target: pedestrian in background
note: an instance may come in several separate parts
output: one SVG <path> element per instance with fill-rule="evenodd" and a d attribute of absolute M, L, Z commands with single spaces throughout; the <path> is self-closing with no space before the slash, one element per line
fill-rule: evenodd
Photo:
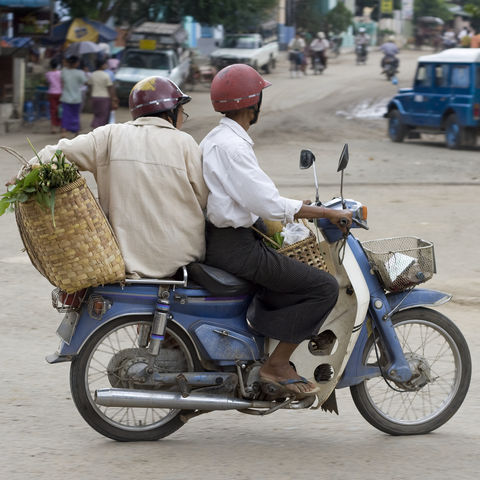
<path fill-rule="evenodd" d="M 109 74 L 105 71 L 107 68 L 107 61 L 104 57 L 97 61 L 97 68 L 92 74 L 88 81 L 91 91 L 91 102 L 93 114 L 94 115 L 91 123 L 91 127 L 94 128 L 108 124 L 112 104 L 115 97 L 113 83 Z"/>
<path fill-rule="evenodd" d="M 79 64 L 79 58 L 75 56 L 71 56 L 66 59 L 65 66 L 62 70 L 61 74 L 62 86 L 62 93 L 60 99 L 62 107 L 62 117 L 61 121 L 62 133 L 70 132 L 77 135 L 80 130 L 80 113 L 82 101 L 82 94 L 81 89 L 86 82 L 86 77 L 84 72 L 78 68 Z"/>
<path fill-rule="evenodd" d="M 48 88 L 47 92 L 48 96 L 51 127 L 51 132 L 52 134 L 60 132 L 61 120 L 59 115 L 60 99 L 62 91 L 61 72 L 58 68 L 59 64 L 56 59 L 52 58 L 50 61 L 50 70 L 46 72 L 45 76 L 48 84 Z"/>

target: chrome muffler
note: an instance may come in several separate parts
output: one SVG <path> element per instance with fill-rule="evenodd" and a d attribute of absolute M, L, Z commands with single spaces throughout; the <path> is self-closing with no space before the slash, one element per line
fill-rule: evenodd
<path fill-rule="evenodd" d="M 271 408 L 274 404 L 273 402 L 263 401 L 251 401 L 243 399 L 205 393 L 191 393 L 187 397 L 183 397 L 181 393 L 177 392 L 107 388 L 105 388 L 95 391 L 95 403 L 102 406 L 111 407 L 148 408 L 159 408 L 178 409 L 211 411 L 218 410 L 239 410 L 251 408 Z"/>

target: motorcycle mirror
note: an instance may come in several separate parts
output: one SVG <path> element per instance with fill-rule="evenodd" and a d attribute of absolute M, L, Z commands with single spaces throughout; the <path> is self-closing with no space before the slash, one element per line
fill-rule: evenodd
<path fill-rule="evenodd" d="M 337 171 L 338 172 L 342 171 L 347 167 L 349 159 L 348 144 L 344 144 L 344 146 L 340 156 Z"/>
<path fill-rule="evenodd" d="M 301 150 L 300 157 L 300 169 L 307 169 L 309 168 L 313 165 L 315 161 L 315 157 L 313 153 L 309 150 L 303 149 L 305 150 Z"/>

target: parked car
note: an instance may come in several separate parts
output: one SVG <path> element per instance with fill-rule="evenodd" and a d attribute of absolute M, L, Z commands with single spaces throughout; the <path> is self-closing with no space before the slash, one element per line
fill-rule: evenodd
<path fill-rule="evenodd" d="M 406 138 L 419 138 L 421 133 L 429 133 L 444 134 L 447 147 L 456 148 L 475 145 L 480 128 L 480 48 L 453 48 L 431 55 L 419 57 L 418 63 L 412 88 L 402 88 L 388 104 L 385 116 L 389 119 L 388 134 L 392 141 L 400 142 Z"/>
<path fill-rule="evenodd" d="M 261 34 L 255 33 L 249 33 L 247 34 L 234 34 L 226 35 L 221 46 L 210 54 L 210 60 L 212 65 L 219 70 L 228 65 L 236 63 L 243 63 L 249 65 L 257 70 L 263 69 L 268 74 L 275 68 L 279 52 L 279 47 L 277 42 L 269 38 L 264 39 Z"/>
<path fill-rule="evenodd" d="M 180 86 L 186 81 L 190 71 L 190 51 L 185 47 L 188 35 L 186 31 L 181 24 L 172 24 L 157 22 L 145 22 L 132 29 L 126 41 L 126 46 L 120 66 L 116 73 L 116 89 L 117 95 L 122 103 L 128 102 L 129 95 L 132 87 L 139 81 L 150 76 L 162 76 L 168 78 Z"/>

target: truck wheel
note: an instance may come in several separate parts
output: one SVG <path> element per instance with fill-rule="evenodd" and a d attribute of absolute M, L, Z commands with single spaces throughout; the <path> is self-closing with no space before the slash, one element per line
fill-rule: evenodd
<path fill-rule="evenodd" d="M 450 114 L 446 120 L 445 129 L 445 138 L 447 147 L 451 149 L 458 149 L 463 145 L 464 129 L 459 125 L 458 120 L 456 114 Z"/>
<path fill-rule="evenodd" d="M 464 131 L 464 145 L 469 147 L 473 147 L 476 145 L 477 141 L 477 130 L 474 128 L 465 128 Z"/>
<path fill-rule="evenodd" d="M 404 140 L 406 133 L 406 127 L 403 122 L 399 111 L 395 109 L 390 112 L 389 115 L 388 134 L 390 138 L 393 142 L 401 142 Z"/>

